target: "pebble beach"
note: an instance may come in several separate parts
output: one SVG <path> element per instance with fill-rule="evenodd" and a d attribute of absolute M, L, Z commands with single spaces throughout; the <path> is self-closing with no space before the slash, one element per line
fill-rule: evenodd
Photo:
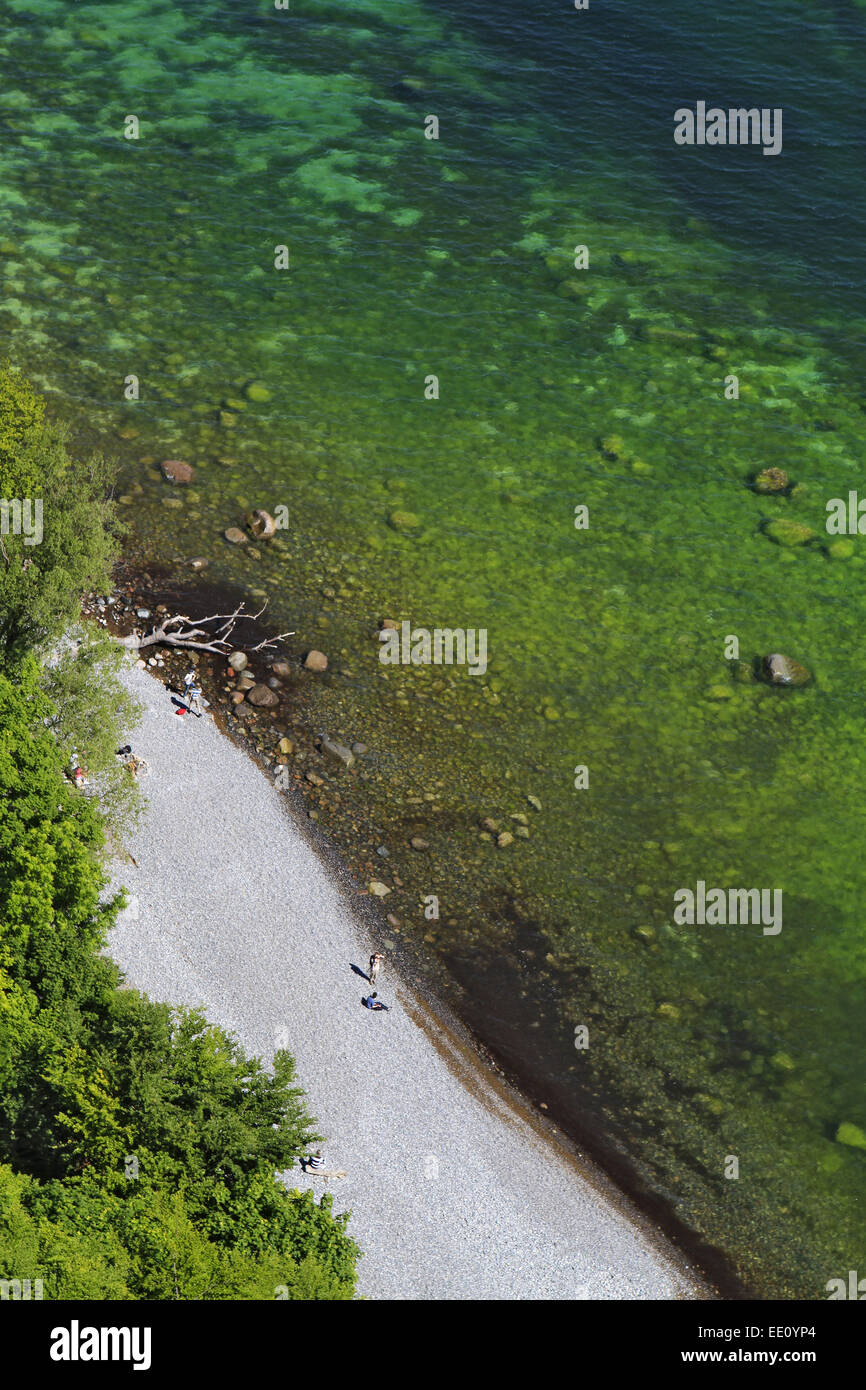
<path fill-rule="evenodd" d="M 142 783 L 147 808 L 114 866 L 114 883 L 130 896 L 107 945 L 132 986 L 156 999 L 205 1009 L 209 1021 L 234 1034 L 246 1051 L 268 1063 L 279 1046 L 293 1053 L 309 1107 L 325 1136 L 326 1168 L 347 1174 L 329 1181 L 298 1169 L 280 1176 L 288 1186 L 334 1192 L 336 1211 L 351 1210 L 350 1231 L 363 1249 L 358 1293 L 373 1300 L 676 1299 L 710 1296 L 697 1273 L 596 1171 L 560 1144 L 544 1123 L 482 1063 L 398 971 L 388 952 L 377 988 L 389 1011 L 373 1014 L 361 1004 L 369 989 L 364 974 L 371 951 L 383 947 L 369 935 L 353 884 L 319 854 L 286 798 L 241 749 L 219 731 L 211 717 L 178 716 L 166 686 L 130 661 L 121 679 L 143 708 L 141 723 L 127 737 L 150 771 Z"/>

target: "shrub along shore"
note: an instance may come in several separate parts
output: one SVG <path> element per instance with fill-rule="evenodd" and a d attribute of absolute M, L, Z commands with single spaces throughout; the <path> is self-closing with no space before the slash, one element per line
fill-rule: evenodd
<path fill-rule="evenodd" d="M 109 845 L 136 823 L 137 788 L 114 754 L 134 716 L 134 704 L 116 678 L 120 654 L 106 634 L 77 627 L 84 592 L 108 592 L 120 534 L 111 497 L 111 470 L 99 456 L 79 461 L 67 452 L 63 430 L 45 419 L 43 401 L 7 363 L 0 368 L 0 496 L 11 505 L 4 511 L 0 552 L 0 1279 L 41 1281 L 44 1299 L 272 1299 L 279 1287 L 296 1299 L 352 1299 L 360 1250 L 347 1233 L 348 1214 L 334 1216 L 331 1198 L 289 1192 L 274 1179 L 321 1138 L 297 1085 L 293 1057 L 279 1051 L 269 1072 L 199 1012 L 153 1001 L 125 985 L 119 968 L 102 953 L 123 898 L 107 894 Z M 69 777 L 72 757 L 89 771 L 91 796 Z M 41 499 L 41 536 L 17 523 Z"/>

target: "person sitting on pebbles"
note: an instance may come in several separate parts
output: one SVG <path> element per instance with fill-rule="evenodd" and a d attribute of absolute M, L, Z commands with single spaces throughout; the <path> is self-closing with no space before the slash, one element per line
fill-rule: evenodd
<path fill-rule="evenodd" d="M 73 752 L 70 758 L 70 770 L 69 775 L 75 786 L 81 788 L 88 785 L 88 778 L 85 770 L 80 766 L 77 752 Z"/>
<path fill-rule="evenodd" d="M 389 1011 L 389 1006 L 384 1005 L 378 998 L 377 992 L 374 992 L 362 1000 L 363 1005 L 368 1009 L 374 1011 Z"/>
<path fill-rule="evenodd" d="M 138 757 L 134 754 L 130 745 L 126 745 L 117 751 L 116 755 L 128 770 L 133 779 L 149 771 L 148 765 L 144 759 Z"/>

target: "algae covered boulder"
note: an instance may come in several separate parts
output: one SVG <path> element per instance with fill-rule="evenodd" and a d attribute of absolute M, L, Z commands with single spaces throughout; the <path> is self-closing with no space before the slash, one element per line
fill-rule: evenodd
<path fill-rule="evenodd" d="M 753 486 L 755 491 L 762 494 L 777 494 L 785 492 L 789 486 L 789 478 L 785 471 L 777 467 L 772 467 L 758 472 L 753 481 Z"/>
<path fill-rule="evenodd" d="M 836 1142 L 855 1148 L 866 1149 L 866 1132 L 860 1127 L 850 1122 L 844 1122 L 839 1125 L 836 1134 Z"/>
<path fill-rule="evenodd" d="M 625 454 L 625 445 L 621 436 L 614 434 L 610 434 L 603 437 L 600 442 L 600 448 L 605 457 L 612 460 L 622 458 Z"/>
<path fill-rule="evenodd" d="M 793 548 L 807 545 L 817 539 L 817 533 L 804 524 L 787 518 L 779 518 L 767 523 L 764 527 L 764 534 L 777 545 L 786 548 Z"/>

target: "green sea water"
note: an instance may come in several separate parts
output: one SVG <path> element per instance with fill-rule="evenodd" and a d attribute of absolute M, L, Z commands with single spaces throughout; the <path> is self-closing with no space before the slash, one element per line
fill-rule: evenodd
<path fill-rule="evenodd" d="M 862 484 L 865 295 L 857 261 L 864 219 L 859 123 L 865 16 L 855 5 L 734 4 L 717 20 L 698 5 L 527 13 L 527 6 L 354 0 L 351 8 L 294 0 L 288 13 L 267 4 L 9 1 L 0 6 L 2 334 L 9 354 L 36 379 L 77 432 L 122 460 L 125 516 L 156 560 L 208 556 L 210 574 L 269 600 L 274 623 L 330 654 L 329 676 L 303 695 L 320 729 L 371 748 L 362 777 L 343 778 L 320 818 L 357 865 L 394 888 L 385 903 L 448 969 L 457 1002 L 479 1033 L 558 1115 L 657 1207 L 725 1255 L 735 1276 L 758 1295 L 825 1297 L 825 1283 L 866 1260 L 863 872 L 864 537 L 837 546 L 825 530 L 826 502 Z M 771 160 L 756 149 L 676 150 L 672 111 L 697 100 L 785 108 L 785 152 Z M 382 666 L 374 629 L 381 618 L 488 631 L 489 669 Z M 783 890 L 784 927 L 675 925 L 674 893 L 696 884 Z M 250 506 L 287 507 L 291 524 L 258 557 L 221 539 Z M 775 650 L 805 663 L 815 679 L 797 691 L 737 678 L 729 638 L 746 665 Z M 168 490 L 153 464 L 174 456 L 197 466 L 190 490 Z M 758 496 L 749 479 L 766 467 L 784 468 L 796 488 L 785 496 Z M 774 543 L 765 527 L 779 518 L 803 523 L 816 539 L 793 549 Z M 479 823 L 487 816 L 516 837 L 501 849 Z M 440 898 L 440 919 L 424 918 L 426 895 Z M 439 140 L 424 138 L 428 114 L 439 115 Z M 289 269 L 274 269 L 275 246 L 288 247 Z M 575 506 L 589 507 L 589 528 L 575 529 Z M 405 848 L 413 833 L 430 842 L 424 855 Z M 574 1047 L 576 1025 L 588 1026 L 589 1048 Z"/>

